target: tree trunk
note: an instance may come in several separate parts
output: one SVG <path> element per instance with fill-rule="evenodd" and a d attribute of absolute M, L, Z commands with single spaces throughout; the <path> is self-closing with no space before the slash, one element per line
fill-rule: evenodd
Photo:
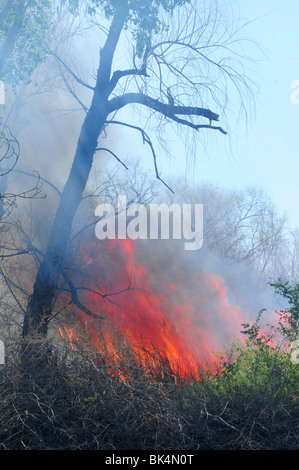
<path fill-rule="evenodd" d="M 122 31 L 126 23 L 130 11 L 127 0 L 114 2 L 110 3 L 114 5 L 114 13 L 104 46 L 100 52 L 100 62 L 96 79 L 91 107 L 87 113 L 81 130 L 73 163 L 69 176 L 62 193 L 50 234 L 47 251 L 43 261 L 40 265 L 37 274 L 32 295 L 29 300 L 23 326 L 23 337 L 37 334 L 43 337 L 47 335 L 49 321 L 52 317 L 52 311 L 58 288 L 58 282 L 62 272 L 64 258 L 67 251 L 71 233 L 73 221 L 79 205 L 82 199 L 82 195 L 88 180 L 98 139 L 101 133 L 109 115 L 129 104 L 139 103 L 163 115 L 167 118 L 197 130 L 203 127 L 210 127 L 213 120 L 218 121 L 219 115 L 205 108 L 169 105 L 154 99 L 142 93 L 127 93 L 109 98 L 121 77 L 147 74 L 143 64 L 141 69 L 132 69 L 116 71 L 112 75 L 112 64 L 115 51 Z M 195 124 L 179 117 L 178 115 L 193 116 L 201 116 L 210 120 L 210 125 Z M 212 127 L 225 133 L 220 127 Z"/>
<path fill-rule="evenodd" d="M 63 190 L 52 227 L 47 250 L 44 261 L 40 264 L 33 291 L 28 303 L 23 325 L 23 337 L 38 335 L 47 336 L 48 324 L 52 316 L 53 303 L 57 294 L 57 287 L 61 271 L 62 263 L 68 247 L 73 221 L 79 205 L 82 199 L 82 195 L 88 180 L 97 144 L 98 138 L 111 111 L 108 99 L 111 92 L 110 81 L 112 62 L 115 50 L 128 13 L 128 1 L 124 0 L 121 4 L 116 7 L 114 15 L 105 44 L 100 53 L 100 63 L 97 74 L 97 80 L 91 105 L 82 126 L 72 167 L 67 181 Z"/>
<path fill-rule="evenodd" d="M 103 113 L 103 105 L 101 115 L 98 111 L 98 106 L 93 104 L 88 113 L 83 124 L 79 138 L 76 152 L 72 167 L 67 181 L 64 188 L 52 227 L 47 250 L 44 261 L 40 265 L 37 274 L 32 295 L 30 296 L 23 324 L 23 337 L 34 335 L 41 335 L 45 337 L 47 334 L 49 321 L 52 315 L 53 303 L 56 297 L 59 278 L 61 274 L 61 269 L 64 257 L 67 250 L 71 232 L 73 220 L 81 200 L 83 192 L 87 183 L 93 160 L 94 153 L 97 146 L 97 140 L 108 114 Z"/>

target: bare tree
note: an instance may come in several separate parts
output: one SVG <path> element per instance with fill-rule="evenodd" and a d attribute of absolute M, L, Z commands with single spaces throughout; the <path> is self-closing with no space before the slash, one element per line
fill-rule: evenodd
<path fill-rule="evenodd" d="M 6 184 L 8 176 L 13 172 L 19 158 L 20 152 L 20 148 L 19 143 L 7 126 L 4 126 L 0 134 L 0 220 L 9 215 L 15 205 L 18 198 L 35 198 L 41 193 L 41 183 L 38 173 L 35 174 L 37 180 L 35 185 L 29 189 L 18 192 L 6 192 Z"/>
<path fill-rule="evenodd" d="M 298 284 L 299 274 L 299 232 L 298 228 L 290 228 L 287 233 L 284 244 L 276 247 L 273 254 L 272 270 L 272 274 L 271 278 L 274 282 L 279 278 L 284 282 L 288 281 L 292 284 Z"/>
<path fill-rule="evenodd" d="M 204 207 L 204 225 L 203 230 L 204 248 L 211 252 L 216 254 L 229 263 L 241 263 L 245 264 L 270 280 L 276 279 L 282 271 L 282 265 L 287 270 L 290 264 L 285 252 L 288 245 L 288 233 L 285 216 L 280 214 L 271 200 L 262 189 L 255 187 L 248 187 L 241 189 L 224 189 L 210 183 L 200 184 L 188 188 L 179 180 L 170 184 L 175 190 L 175 194 L 163 194 L 163 199 L 167 197 L 170 202 L 184 203 L 188 202 L 195 204 L 202 203 Z M 281 267 L 278 266 L 278 260 L 281 260 Z"/>
<path fill-rule="evenodd" d="M 90 84 L 81 78 L 57 55 L 57 59 L 71 78 L 91 93 L 90 106 L 82 103 L 85 114 L 70 172 L 60 197 L 55 217 L 53 222 L 45 255 L 39 266 L 32 294 L 29 300 L 24 320 L 23 337 L 36 333 L 46 336 L 51 318 L 60 280 L 62 276 L 64 259 L 69 247 L 73 222 L 82 198 L 92 167 L 94 156 L 99 150 L 113 153 L 111 149 L 104 149 L 98 142 L 109 126 L 124 126 L 139 133 L 152 154 L 157 179 L 162 181 L 159 174 L 155 148 L 145 126 L 115 118 L 117 113 L 129 106 L 144 108 L 156 129 L 161 130 L 163 123 L 175 124 L 196 134 L 203 130 L 214 131 L 226 134 L 226 130 L 215 124 L 219 119 L 219 113 L 204 105 L 211 102 L 224 112 L 228 101 L 229 85 L 233 85 L 243 98 L 250 88 L 247 79 L 237 66 L 238 53 L 234 56 L 233 50 L 235 41 L 231 31 L 216 18 L 215 3 L 207 9 L 205 2 L 180 0 L 161 2 L 150 0 L 139 2 L 127 0 L 105 0 L 95 4 L 86 2 L 93 21 L 106 36 L 104 43 L 100 50 L 100 59 L 94 83 Z M 123 45 L 126 34 L 134 43 L 129 62 L 119 69 L 114 66 L 124 62 Z M 69 2 L 73 7 L 75 2 Z"/>

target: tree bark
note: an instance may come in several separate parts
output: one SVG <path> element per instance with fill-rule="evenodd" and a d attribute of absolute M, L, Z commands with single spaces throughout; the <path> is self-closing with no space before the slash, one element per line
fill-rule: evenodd
<path fill-rule="evenodd" d="M 38 270 L 32 294 L 29 300 L 23 324 L 23 337 L 39 335 L 46 337 L 48 330 L 48 325 L 52 315 L 53 306 L 57 293 L 58 283 L 61 273 L 62 264 L 68 247 L 73 221 L 82 197 L 92 167 L 93 159 L 97 146 L 98 138 L 104 126 L 110 111 L 108 100 L 111 69 L 114 52 L 124 25 L 127 12 L 127 0 L 115 12 L 105 44 L 101 52 L 96 84 L 91 105 L 87 113 L 81 129 L 73 162 L 68 179 L 64 187 L 56 213 L 49 239 L 47 251 L 45 257 Z"/>
<path fill-rule="evenodd" d="M 97 140 L 107 118 L 107 109 L 105 113 L 105 104 L 102 100 L 101 113 L 99 117 L 98 106 L 93 103 L 86 117 L 81 130 L 74 159 L 70 173 L 61 195 L 60 201 L 52 227 L 49 239 L 48 246 L 44 261 L 40 265 L 36 278 L 32 295 L 30 297 L 23 325 L 23 336 L 27 336 L 30 332 L 41 334 L 46 337 L 48 327 L 48 323 L 51 317 L 53 305 L 57 291 L 57 286 L 61 271 L 63 260 L 68 247 L 73 221 L 82 197 L 92 166 L 94 153 L 97 147 Z"/>

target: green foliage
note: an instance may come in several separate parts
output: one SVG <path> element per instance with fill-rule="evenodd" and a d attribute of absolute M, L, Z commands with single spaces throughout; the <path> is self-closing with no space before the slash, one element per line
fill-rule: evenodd
<path fill-rule="evenodd" d="M 299 285 L 292 287 L 287 283 L 283 283 L 279 280 L 276 284 L 270 284 L 276 288 L 276 292 L 280 294 L 290 302 L 290 308 L 286 311 L 278 312 L 278 326 L 268 325 L 270 331 L 264 332 L 261 326 L 261 321 L 264 310 L 259 313 L 256 320 L 253 324 L 243 324 L 244 329 L 241 333 L 247 336 L 244 344 L 238 338 L 223 352 L 222 361 L 219 367 L 219 372 L 211 376 L 207 375 L 197 384 L 192 385 L 186 389 L 185 405 L 190 406 L 198 396 L 204 394 L 214 400 L 228 400 L 235 404 L 245 403 L 253 408 L 257 408 L 266 403 L 281 402 L 293 402 L 298 404 L 299 390 L 299 365 L 291 360 L 290 341 L 298 340 L 298 301 Z"/>
<path fill-rule="evenodd" d="M 32 0 L 28 2 L 15 1 L 0 23 L 0 60 L 4 59 L 4 64 L 1 76 L 2 80 L 13 84 L 17 84 L 30 81 L 30 76 L 40 62 L 46 58 L 48 52 L 48 44 L 51 37 L 52 25 L 52 16 L 55 2 L 52 0 Z M 6 4 L 6 0 L 0 0 L 0 12 L 2 12 Z"/>
<path fill-rule="evenodd" d="M 262 402 L 295 397 L 299 392 L 299 369 L 297 365 L 292 364 L 289 352 L 279 350 L 279 348 L 274 348 L 264 342 L 253 344 L 250 339 L 245 346 L 238 344 L 234 344 L 234 350 L 235 358 L 233 363 L 227 364 L 222 377 L 218 378 L 217 385 L 219 392 L 231 394 L 236 399 L 241 400 L 245 399 L 252 403 L 258 404 Z"/>
<path fill-rule="evenodd" d="M 299 337 L 299 284 L 294 285 L 293 287 L 289 285 L 289 282 L 287 281 L 283 283 L 280 278 L 276 283 L 270 283 L 270 286 L 274 287 L 276 293 L 280 295 L 287 300 L 290 306 L 287 310 L 282 310 L 280 313 L 280 328 L 284 336 L 292 341 Z"/>
<path fill-rule="evenodd" d="M 128 0 L 128 13 L 125 28 L 130 30 L 136 43 L 136 50 L 137 56 L 141 58 L 146 46 L 149 45 L 152 34 L 158 34 L 168 29 L 169 25 L 163 19 L 163 13 L 172 14 L 175 8 L 180 7 L 187 3 L 190 3 L 190 0 Z M 108 21 L 112 18 L 117 8 L 123 5 L 124 0 L 89 0 L 87 7 L 87 12 L 91 15 L 95 15 L 98 11 L 103 13 Z M 69 7 L 74 14 L 79 8 L 79 2 L 76 0 L 69 0 Z"/>

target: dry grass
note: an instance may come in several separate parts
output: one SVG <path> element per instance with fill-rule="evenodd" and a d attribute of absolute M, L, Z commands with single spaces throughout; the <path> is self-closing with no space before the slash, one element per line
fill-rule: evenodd
<path fill-rule="evenodd" d="M 294 400 L 266 401 L 235 400 L 228 396 L 217 396 L 209 385 L 209 380 L 204 378 L 201 383 L 193 386 L 175 377 L 166 357 L 151 350 L 151 365 L 146 370 L 129 348 L 123 345 L 115 364 L 114 357 L 106 351 L 98 353 L 77 347 L 71 350 L 68 345 L 58 348 L 46 343 L 36 349 L 38 356 L 26 363 L 23 345 L 10 347 L 7 353 L 7 361 L 0 371 L 0 449 L 100 449 L 104 450 L 139 449 L 161 450 L 214 449 L 299 449 L 298 408 Z"/>

